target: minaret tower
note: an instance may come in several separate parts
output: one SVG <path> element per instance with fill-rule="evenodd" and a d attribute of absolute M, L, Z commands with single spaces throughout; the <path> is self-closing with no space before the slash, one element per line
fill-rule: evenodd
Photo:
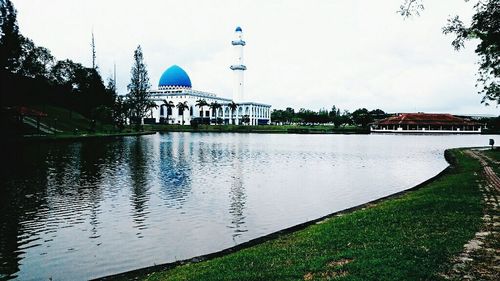
<path fill-rule="evenodd" d="M 234 76 L 234 84 L 233 101 L 238 102 L 244 101 L 244 72 L 247 68 L 244 64 L 243 52 L 243 48 L 246 44 L 242 37 L 242 29 L 238 26 L 235 30 L 235 34 L 236 38 L 231 42 L 234 47 L 236 55 L 236 60 L 234 64 L 230 66 L 230 69 L 233 70 Z"/>

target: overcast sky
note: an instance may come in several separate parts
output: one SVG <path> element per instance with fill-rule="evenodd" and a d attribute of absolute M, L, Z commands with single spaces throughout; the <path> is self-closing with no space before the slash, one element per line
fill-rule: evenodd
<path fill-rule="evenodd" d="M 459 52 L 454 51 L 450 44 L 453 38 L 442 34 L 441 29 L 450 15 L 459 15 L 468 21 L 472 14 L 472 4 L 459 0 L 426 1 L 426 9 L 420 17 L 405 20 L 395 12 L 403 0 L 252 1 L 162 1 L 34 0 L 12 0 L 18 11 L 18 21 L 22 34 L 34 40 L 37 45 L 47 47 L 57 59 L 69 59 L 91 67 L 91 30 L 94 30 L 99 68 L 104 80 L 111 76 L 116 62 L 118 90 L 123 95 L 130 78 L 133 51 L 139 43 L 142 47 L 152 87 L 156 88 L 162 72 L 175 63 L 187 71 L 194 89 L 211 92 L 223 97 L 232 97 L 233 76 L 230 69 L 234 56 L 231 44 L 236 26 L 241 26 L 247 44 L 245 48 L 245 99 L 271 104 L 273 108 L 300 107 L 316 110 L 333 106 L 351 110 L 362 107 L 370 109 L 379 108 L 389 112 L 445 112 L 457 114 L 499 114 L 500 107 L 480 105 L 481 98 L 474 86 L 476 81 L 477 59 L 474 53 L 476 42 L 468 42 L 466 49 Z"/>

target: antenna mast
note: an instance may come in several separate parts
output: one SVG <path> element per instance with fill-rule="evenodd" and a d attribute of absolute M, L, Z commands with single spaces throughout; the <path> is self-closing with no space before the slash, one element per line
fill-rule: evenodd
<path fill-rule="evenodd" d="M 95 45 L 93 29 L 92 27 L 92 39 L 91 43 L 92 51 L 92 67 L 95 71 L 96 67 L 96 56 Z"/>

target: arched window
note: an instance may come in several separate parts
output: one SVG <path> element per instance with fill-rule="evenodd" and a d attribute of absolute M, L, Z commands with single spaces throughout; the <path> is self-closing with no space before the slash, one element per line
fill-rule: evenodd
<path fill-rule="evenodd" d="M 229 107 L 226 107 L 224 111 L 224 114 L 226 117 L 229 116 Z"/>
<path fill-rule="evenodd" d="M 164 105 L 160 106 L 160 116 L 163 116 L 164 114 L 164 106 L 162 106 Z"/>
<path fill-rule="evenodd" d="M 170 115 L 168 116 L 172 115 L 172 109 L 173 108 L 169 107 L 167 109 L 167 115 Z"/>
<path fill-rule="evenodd" d="M 190 106 L 190 116 L 193 116 L 193 106 Z"/>

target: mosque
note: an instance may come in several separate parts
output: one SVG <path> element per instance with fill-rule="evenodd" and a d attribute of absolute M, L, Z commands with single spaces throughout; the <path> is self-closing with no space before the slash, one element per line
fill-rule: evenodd
<path fill-rule="evenodd" d="M 244 92 L 244 72 L 246 68 L 243 61 L 243 48 L 246 44 L 242 36 L 242 29 L 238 26 L 235 31 L 235 39 L 231 43 L 236 52 L 236 62 L 229 67 L 233 71 L 234 81 L 234 87 L 232 99 L 220 97 L 213 93 L 202 91 L 192 89 L 191 81 L 188 75 L 181 67 L 174 65 L 165 70 L 161 76 L 159 81 L 158 88 L 150 91 L 151 97 L 158 107 L 151 110 L 150 118 L 144 118 L 144 123 L 179 124 L 183 124 L 190 125 L 192 121 L 209 124 L 266 125 L 270 124 L 271 111 L 271 105 L 249 101 L 245 100 Z"/>

